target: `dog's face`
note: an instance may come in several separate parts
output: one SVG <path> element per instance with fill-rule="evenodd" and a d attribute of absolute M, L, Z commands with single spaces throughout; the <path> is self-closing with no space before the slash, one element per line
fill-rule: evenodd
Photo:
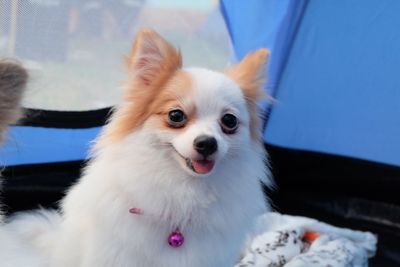
<path fill-rule="evenodd" d="M 239 64 L 229 69 L 224 73 L 219 73 L 204 69 L 181 69 L 181 58 L 180 53 L 153 31 L 143 30 L 138 36 L 133 46 L 132 52 L 127 58 L 127 63 L 131 76 L 126 88 L 125 100 L 121 107 L 117 110 L 103 139 L 109 142 L 114 142 L 123 138 L 139 128 L 151 139 L 151 144 L 159 149 L 167 150 L 177 164 L 191 175 L 196 176 L 206 175 L 210 173 L 222 162 L 240 153 L 244 146 L 249 146 L 251 141 L 259 138 L 258 120 L 256 102 L 261 93 L 265 63 L 268 53 L 264 48 L 248 56 Z"/>
<path fill-rule="evenodd" d="M 210 173 L 216 164 L 226 157 L 228 153 L 232 155 L 240 150 L 240 145 L 246 145 L 250 139 L 249 128 L 249 116 L 243 94 L 237 85 L 225 75 L 203 69 L 181 70 L 167 83 L 162 92 L 157 98 L 155 108 L 149 117 L 144 123 L 143 127 L 150 134 L 155 134 L 155 143 L 166 144 L 160 148 L 170 149 L 174 158 L 185 170 L 194 175 L 201 175 Z"/>

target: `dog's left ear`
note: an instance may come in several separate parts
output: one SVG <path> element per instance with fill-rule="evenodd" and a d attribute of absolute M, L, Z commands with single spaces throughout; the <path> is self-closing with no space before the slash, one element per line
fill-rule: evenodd
<path fill-rule="evenodd" d="M 269 51 L 263 48 L 256 51 L 247 55 L 243 58 L 241 62 L 227 69 L 225 73 L 239 85 L 248 101 L 256 102 L 264 97 L 263 87 L 265 83 L 266 79 L 266 66 L 268 59 L 269 55 Z"/>
<path fill-rule="evenodd" d="M 260 49 L 252 53 L 248 54 L 242 61 L 226 70 L 225 73 L 239 85 L 245 97 L 250 115 L 250 129 L 251 135 L 254 140 L 261 140 L 261 124 L 256 101 L 266 98 L 263 88 L 266 81 L 266 66 L 269 54 L 268 49 Z"/>

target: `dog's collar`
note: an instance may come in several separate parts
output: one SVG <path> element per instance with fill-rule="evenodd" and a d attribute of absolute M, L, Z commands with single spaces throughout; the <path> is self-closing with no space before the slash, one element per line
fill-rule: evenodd
<path fill-rule="evenodd" d="M 167 239 L 168 244 L 172 247 L 175 248 L 177 248 L 183 245 L 185 239 L 183 234 L 180 232 L 179 228 L 176 228 L 175 230 L 170 233 Z M 129 209 L 129 211 L 131 214 L 138 215 L 142 215 L 143 213 L 143 211 L 139 208 L 134 208 L 136 207 Z"/>

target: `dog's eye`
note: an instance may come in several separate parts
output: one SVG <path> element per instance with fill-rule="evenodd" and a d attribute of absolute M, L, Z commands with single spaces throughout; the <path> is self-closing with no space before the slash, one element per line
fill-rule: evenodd
<path fill-rule="evenodd" d="M 232 134 L 237 130 L 238 126 L 238 121 L 237 117 L 232 114 L 228 114 L 230 113 L 226 114 L 221 118 L 221 126 L 223 131 L 228 134 Z"/>
<path fill-rule="evenodd" d="M 168 124 L 173 127 L 175 128 L 179 128 L 184 126 L 187 120 L 186 116 L 182 110 L 177 109 L 175 110 L 171 110 L 168 114 Z"/>

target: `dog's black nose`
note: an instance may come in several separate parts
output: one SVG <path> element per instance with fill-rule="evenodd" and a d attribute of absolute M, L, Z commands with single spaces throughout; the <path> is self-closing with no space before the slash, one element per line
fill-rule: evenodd
<path fill-rule="evenodd" d="M 208 136 L 204 135 L 200 135 L 202 136 L 198 136 L 194 141 L 194 147 L 196 151 L 205 157 L 211 155 L 216 152 L 218 147 L 217 140 L 213 137 Z"/>

